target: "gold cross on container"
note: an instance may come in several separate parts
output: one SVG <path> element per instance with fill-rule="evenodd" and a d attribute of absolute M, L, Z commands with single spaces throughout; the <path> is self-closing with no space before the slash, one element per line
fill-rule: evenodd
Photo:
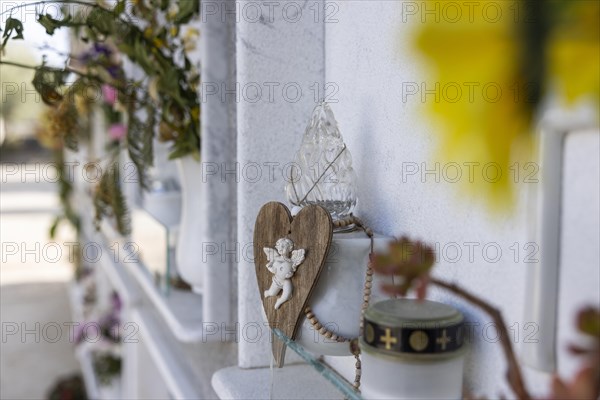
<path fill-rule="evenodd" d="M 442 333 L 442 336 L 436 339 L 436 343 L 441 345 L 442 350 L 446 350 L 446 348 L 447 344 L 451 342 L 451 338 L 447 336 L 446 329 L 444 329 Z"/>
<path fill-rule="evenodd" d="M 380 341 L 385 344 L 385 346 L 386 350 L 390 350 L 392 344 L 396 344 L 397 342 L 397 338 L 391 335 L 391 329 L 387 328 L 385 328 L 385 334 L 384 336 L 380 336 Z"/>

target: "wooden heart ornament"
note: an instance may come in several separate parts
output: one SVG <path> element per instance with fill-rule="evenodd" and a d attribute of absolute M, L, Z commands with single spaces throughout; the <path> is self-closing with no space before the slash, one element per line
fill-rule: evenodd
<path fill-rule="evenodd" d="M 271 201 L 262 207 L 256 219 L 254 234 L 254 258 L 259 291 L 270 329 L 277 328 L 290 338 L 294 340 L 309 297 L 324 265 L 331 243 L 333 228 L 330 214 L 322 207 L 314 205 L 306 206 L 293 218 L 287 207 L 281 203 Z M 273 356 L 278 367 L 282 367 L 285 356 L 285 346 L 282 341 L 273 338 L 272 343 Z"/>

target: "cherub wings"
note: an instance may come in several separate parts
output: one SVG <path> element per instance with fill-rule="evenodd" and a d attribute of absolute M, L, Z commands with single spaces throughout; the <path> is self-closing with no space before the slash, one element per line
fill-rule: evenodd
<path fill-rule="evenodd" d="M 293 250 L 291 253 L 292 267 L 294 271 L 295 271 L 300 264 L 304 261 L 305 257 L 305 249 L 300 249 L 296 250 Z"/>
<path fill-rule="evenodd" d="M 292 264 L 293 271 L 295 271 L 300 264 L 304 261 L 305 257 L 305 249 L 300 249 L 291 251 L 291 257 L 289 260 Z M 272 269 L 274 262 L 279 255 L 276 249 L 267 247 L 264 247 L 263 250 L 267 256 L 268 262 L 266 266 L 269 271 L 273 272 Z"/>

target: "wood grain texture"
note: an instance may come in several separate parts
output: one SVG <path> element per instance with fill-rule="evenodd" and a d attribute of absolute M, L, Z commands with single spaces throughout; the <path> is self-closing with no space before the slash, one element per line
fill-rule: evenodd
<path fill-rule="evenodd" d="M 293 219 L 287 207 L 281 203 L 271 202 L 264 205 L 260 210 L 256 220 L 254 234 L 254 250 L 255 264 L 259 293 L 271 329 L 276 328 L 280 329 L 285 335 L 294 340 L 298 329 L 303 312 L 315 284 L 322 270 L 332 239 L 333 226 L 330 215 L 324 208 L 314 205 L 304 207 Z M 292 277 L 293 291 L 291 298 L 277 310 L 273 308 L 281 293 L 274 297 L 264 298 L 264 291 L 271 286 L 273 274 L 266 267 L 268 260 L 263 248 L 267 247 L 274 248 L 276 241 L 281 238 L 290 238 L 294 244 L 294 249 L 305 249 L 305 259 Z M 285 354 L 285 346 L 282 341 L 276 339 L 272 340 L 272 350 L 276 365 L 281 368 L 284 362 Z"/>

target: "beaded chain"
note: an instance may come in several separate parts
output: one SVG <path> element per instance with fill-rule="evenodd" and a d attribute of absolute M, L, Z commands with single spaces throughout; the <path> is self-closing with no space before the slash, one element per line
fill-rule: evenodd
<path fill-rule="evenodd" d="M 354 225 L 356 229 L 362 229 L 370 239 L 370 247 L 369 260 L 367 264 L 365 283 L 363 293 L 363 301 L 360 320 L 359 337 L 362 336 L 364 327 L 364 314 L 369 305 L 371 294 L 373 275 L 372 260 L 374 252 L 374 235 L 372 230 L 364 225 L 360 219 L 351 215 L 345 219 L 334 221 L 334 227 L 339 228 L 345 228 Z M 309 305 L 304 309 L 306 317 L 314 329 L 319 332 L 322 336 L 340 343 L 349 342 L 351 352 L 354 356 L 356 360 L 355 367 L 355 379 L 353 385 L 356 390 L 359 390 L 360 386 L 362 369 L 361 369 L 360 350 L 358 346 L 358 338 L 349 339 L 338 335 L 330 331 L 321 324 Z"/>
<path fill-rule="evenodd" d="M 314 314 L 309 305 L 305 309 L 305 315 L 314 329 L 320 334 L 328 339 L 330 339 L 340 343 L 346 342 L 350 342 L 350 339 L 340 336 L 332 332 L 323 326 L 322 325 Z"/>

